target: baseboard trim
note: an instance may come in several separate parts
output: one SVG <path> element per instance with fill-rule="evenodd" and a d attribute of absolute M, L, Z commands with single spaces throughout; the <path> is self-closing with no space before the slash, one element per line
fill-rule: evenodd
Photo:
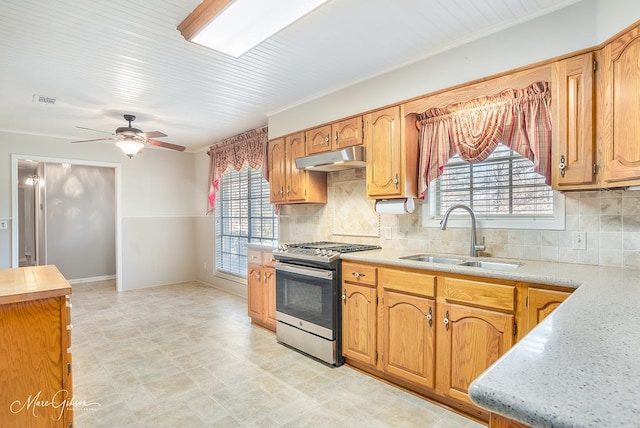
<path fill-rule="evenodd" d="M 106 275 L 104 276 L 100 276 L 84 278 L 74 279 L 68 280 L 68 284 L 75 285 L 93 282 L 103 281 L 116 279 L 116 275 Z"/>

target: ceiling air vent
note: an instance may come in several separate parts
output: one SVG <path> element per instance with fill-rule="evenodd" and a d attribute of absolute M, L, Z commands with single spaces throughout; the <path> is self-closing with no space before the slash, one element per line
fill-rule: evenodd
<path fill-rule="evenodd" d="M 55 104 L 56 100 L 55 98 L 48 97 L 36 94 L 34 94 L 33 97 L 32 101 L 35 103 L 36 102 L 40 103 L 51 104 L 51 105 Z"/>

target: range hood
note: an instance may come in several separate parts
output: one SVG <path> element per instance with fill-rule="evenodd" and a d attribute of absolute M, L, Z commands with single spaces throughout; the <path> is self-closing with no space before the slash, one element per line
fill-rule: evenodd
<path fill-rule="evenodd" d="M 300 169 L 329 172 L 355 168 L 361 168 L 365 167 L 365 148 L 362 146 L 352 146 L 340 150 L 321 153 L 295 159 L 296 168 Z"/>

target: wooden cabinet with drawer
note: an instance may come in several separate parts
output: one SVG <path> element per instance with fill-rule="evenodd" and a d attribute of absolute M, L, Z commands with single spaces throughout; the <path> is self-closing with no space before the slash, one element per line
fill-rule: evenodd
<path fill-rule="evenodd" d="M 438 316 L 437 339 L 438 343 L 437 358 L 438 371 L 437 380 L 437 390 L 443 394 L 469 404 L 473 404 L 468 395 L 468 388 L 472 381 L 491 365 L 513 345 L 516 331 L 515 326 L 516 292 L 515 284 L 507 283 L 490 282 L 444 277 L 438 277 Z"/>
<path fill-rule="evenodd" d="M 360 363 L 371 368 L 375 367 L 377 359 L 377 318 L 376 314 L 377 304 L 377 268 L 373 266 L 345 261 L 342 265 L 342 348 L 344 357 Z"/>
<path fill-rule="evenodd" d="M 382 296 L 382 309 L 381 313 L 382 337 L 382 368 L 385 373 L 415 384 L 431 388 L 435 387 L 435 328 L 434 324 L 435 308 L 435 276 L 423 273 L 387 268 L 380 268 L 379 283 Z"/>
<path fill-rule="evenodd" d="M 253 322 L 275 332 L 276 323 L 275 314 L 276 310 L 275 297 L 275 270 L 274 266 L 275 260 L 272 255 L 271 251 L 252 248 L 248 250 L 247 292 L 248 298 L 248 314 Z"/>

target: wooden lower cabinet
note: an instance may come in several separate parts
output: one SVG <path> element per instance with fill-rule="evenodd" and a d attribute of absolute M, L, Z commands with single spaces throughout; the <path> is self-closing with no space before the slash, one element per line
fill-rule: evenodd
<path fill-rule="evenodd" d="M 514 315 L 489 310 L 453 304 L 444 304 L 439 307 L 439 317 L 442 321 L 442 325 L 438 329 L 438 382 L 437 389 L 444 394 L 472 405 L 467 391 L 470 384 L 476 378 L 492 364 L 514 344 Z"/>
<path fill-rule="evenodd" d="M 513 346 L 515 342 L 552 311 L 568 296 L 572 290 L 516 282 L 455 275 L 446 276 L 439 272 L 375 265 L 345 261 L 343 265 L 343 352 L 346 362 L 377 376 L 453 407 L 478 419 L 489 421 L 490 415 L 471 401 L 467 392 L 470 384 L 483 372 Z M 511 421 L 498 415 L 492 415 L 496 421 Z"/>
<path fill-rule="evenodd" d="M 570 296 L 571 292 L 569 291 L 554 290 L 534 287 L 528 287 L 528 294 L 527 304 L 528 308 L 528 330 L 530 330 L 538 324 L 545 318 Z"/>
<path fill-rule="evenodd" d="M 382 362 L 383 370 L 389 374 L 432 389 L 435 385 L 435 337 L 432 317 L 434 312 L 435 300 L 430 298 L 414 296 L 394 291 L 385 290 L 383 294 L 383 345 Z"/>
<path fill-rule="evenodd" d="M 69 427 L 73 425 L 73 405 L 76 400 L 73 396 L 71 356 L 71 306 L 68 300 L 71 288 L 64 278 L 53 265 L 0 270 L 0 427 Z"/>
<path fill-rule="evenodd" d="M 342 291 L 342 345 L 343 355 L 347 358 L 372 368 L 376 366 L 378 353 L 377 348 L 377 269 L 371 266 L 347 262 L 343 262 L 342 269 L 343 276 Z"/>
<path fill-rule="evenodd" d="M 265 251 L 250 249 L 248 253 L 247 288 L 248 314 L 253 322 L 275 332 L 276 324 L 275 316 L 276 308 L 275 286 L 276 288 L 275 275 L 274 260 L 270 251 Z"/>

